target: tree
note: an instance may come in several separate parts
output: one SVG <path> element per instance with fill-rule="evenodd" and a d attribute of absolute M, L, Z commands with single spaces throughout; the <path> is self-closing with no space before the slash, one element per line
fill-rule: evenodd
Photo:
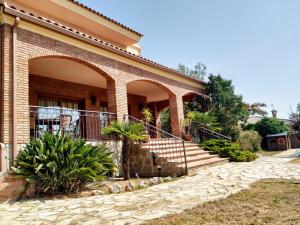
<path fill-rule="evenodd" d="M 189 111 L 191 111 L 206 112 L 208 112 L 210 107 L 210 101 L 209 99 L 204 97 L 204 96 L 199 95 L 195 97 L 190 101 L 185 103 L 184 104 L 184 111 L 186 115 Z"/>
<path fill-rule="evenodd" d="M 218 123 L 223 130 L 222 133 L 225 135 L 231 136 L 234 141 L 238 136 L 238 121 L 244 121 L 249 117 L 249 112 L 247 107 L 243 100 L 242 96 L 235 94 L 233 85 L 231 80 L 227 80 L 223 78 L 223 77 L 219 75 L 215 75 L 211 74 L 208 79 L 207 87 L 207 91 L 211 100 L 211 112 L 213 116 L 215 116 Z"/>
<path fill-rule="evenodd" d="M 300 129 L 300 103 L 298 103 L 296 108 L 296 112 L 294 112 L 291 110 L 292 111 L 290 115 L 290 120 L 292 121 L 293 125 L 293 129 L 297 131 L 299 131 Z"/>
<path fill-rule="evenodd" d="M 266 117 L 264 118 L 252 126 L 252 128 L 258 132 L 262 137 L 266 137 L 267 135 L 278 134 L 283 132 L 288 131 L 288 129 L 284 122 L 276 118 L 270 118 Z"/>
<path fill-rule="evenodd" d="M 122 140 L 122 170 L 123 168 L 124 179 L 127 180 L 130 178 L 129 172 L 130 162 L 130 149 L 129 142 L 130 140 L 135 141 L 141 141 L 145 139 L 145 129 L 142 123 L 124 122 L 114 121 L 110 126 L 103 129 L 103 134 L 106 135 L 115 135 L 121 138 Z"/>
<path fill-rule="evenodd" d="M 204 80 L 207 74 L 207 67 L 203 64 L 200 62 L 198 62 L 194 67 L 194 69 L 189 68 L 189 67 L 179 63 L 178 66 L 177 70 L 182 73 L 193 78 L 200 80 Z"/>
<path fill-rule="evenodd" d="M 268 112 L 261 108 L 265 108 L 267 104 L 258 102 L 257 103 L 247 104 L 246 105 L 251 116 L 252 115 L 256 115 L 267 116 Z"/>

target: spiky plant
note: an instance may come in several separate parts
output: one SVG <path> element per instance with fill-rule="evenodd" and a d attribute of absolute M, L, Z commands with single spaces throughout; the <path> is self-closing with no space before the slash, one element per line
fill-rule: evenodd
<path fill-rule="evenodd" d="M 149 124 L 153 122 L 154 120 L 154 119 L 152 111 L 148 108 L 143 108 L 141 112 L 143 116 L 143 120 L 147 123 Z"/>
<path fill-rule="evenodd" d="M 114 121 L 110 126 L 103 129 L 103 135 L 114 135 L 120 137 L 122 140 L 122 167 L 125 181 L 126 179 L 127 181 L 130 177 L 129 173 L 130 157 L 129 140 L 136 141 L 140 141 L 145 139 L 145 129 L 143 125 L 144 124 L 139 123 L 129 122 L 124 122 Z"/>
<path fill-rule="evenodd" d="M 111 154 L 104 145 L 100 146 L 86 144 L 85 140 L 79 139 L 78 140 L 70 139 L 67 135 L 63 136 L 46 133 L 39 139 L 32 139 L 18 155 L 16 159 L 16 166 L 14 170 L 16 174 L 25 176 L 27 181 L 35 186 L 36 194 L 44 194 L 69 193 L 77 191 L 81 189 L 86 184 L 93 181 L 105 179 L 108 174 L 109 173 L 114 171 L 115 167 Z"/>

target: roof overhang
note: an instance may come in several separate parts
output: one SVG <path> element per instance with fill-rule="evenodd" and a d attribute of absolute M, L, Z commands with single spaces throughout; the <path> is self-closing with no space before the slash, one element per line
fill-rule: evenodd
<path fill-rule="evenodd" d="M 199 90 L 205 90 L 205 82 L 194 79 L 183 74 L 177 71 L 137 55 L 131 54 L 131 53 L 117 47 L 104 42 L 81 33 L 75 32 L 56 25 L 29 15 L 14 9 L 8 7 L 4 7 L 3 12 L 0 16 L 0 24 L 4 23 L 13 25 L 16 17 L 22 18 L 18 26 L 19 28 L 27 30 L 65 43 L 112 59 L 144 70 L 161 76 L 184 83 L 191 86 L 199 88 Z"/>
<path fill-rule="evenodd" d="M 82 6 L 75 1 L 65 0 L 44 0 L 40 1 L 34 0 L 3 0 L 8 6 L 12 5 L 16 7 L 25 11 L 31 12 L 38 16 L 44 16 L 48 18 L 64 24 L 69 25 L 77 30 L 105 39 L 122 46 L 128 46 L 139 42 L 142 36 L 141 34 L 101 14 Z"/>

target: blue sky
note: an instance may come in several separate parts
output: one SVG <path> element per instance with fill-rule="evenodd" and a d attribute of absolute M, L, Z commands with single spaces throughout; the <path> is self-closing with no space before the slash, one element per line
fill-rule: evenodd
<path fill-rule="evenodd" d="M 112 18 L 144 34 L 141 44 L 143 48 L 142 55 L 155 61 L 171 67 L 176 67 L 179 62 L 191 67 L 200 61 L 208 67 L 208 71 L 215 74 L 219 73 L 224 77 L 233 80 L 237 93 L 242 94 L 246 102 L 265 102 L 270 112 L 272 103 L 280 117 L 287 118 L 291 105 L 293 109 L 300 100 L 298 92 L 300 83 L 300 1 L 296 0 L 79 0 L 83 3 Z"/>

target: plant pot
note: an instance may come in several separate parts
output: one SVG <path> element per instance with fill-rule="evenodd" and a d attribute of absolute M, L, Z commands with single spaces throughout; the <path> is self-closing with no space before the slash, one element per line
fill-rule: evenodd
<path fill-rule="evenodd" d="M 148 143 L 150 140 L 150 135 L 146 135 L 144 138 L 143 142 L 146 143 Z"/>
<path fill-rule="evenodd" d="M 191 141 L 192 140 L 192 136 L 189 134 L 183 134 L 182 136 L 183 140 L 187 141 Z"/>

